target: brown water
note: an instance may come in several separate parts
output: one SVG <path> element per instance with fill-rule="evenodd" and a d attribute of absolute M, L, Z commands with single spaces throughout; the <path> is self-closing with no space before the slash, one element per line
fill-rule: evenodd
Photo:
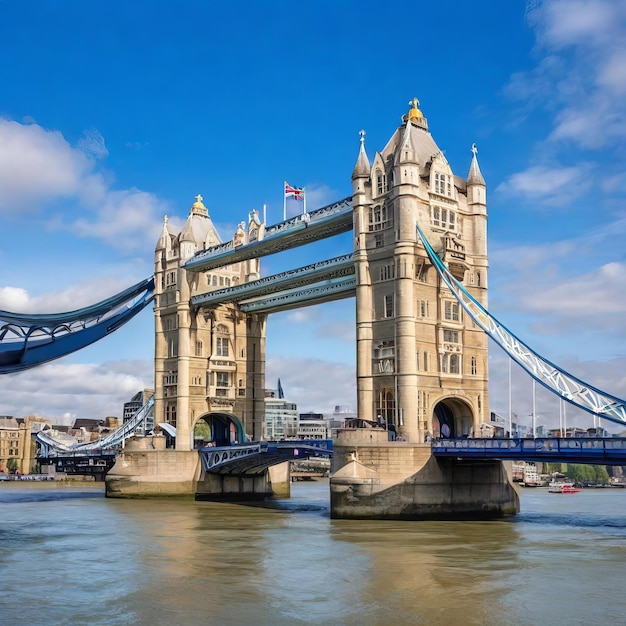
<path fill-rule="evenodd" d="M 484 522 L 420 522 L 334 521 L 329 519 L 328 482 L 294 483 L 292 499 L 270 509 L 184 500 L 106 500 L 101 488 L 0 485 L 0 624 L 149 624 L 284 625 L 290 624 L 558 625 L 626 624 L 626 598 L 621 590 L 626 553 L 626 490 L 586 490 L 577 494 L 549 494 L 543 489 L 522 491 L 522 514 L 510 521 Z"/>

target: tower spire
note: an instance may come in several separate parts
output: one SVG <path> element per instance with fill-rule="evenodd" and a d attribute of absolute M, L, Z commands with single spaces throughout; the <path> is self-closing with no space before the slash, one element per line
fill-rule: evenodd
<path fill-rule="evenodd" d="M 476 156 L 478 151 L 474 142 L 471 148 L 473 155 L 467 179 L 467 185 L 481 185 L 485 186 L 485 181 L 480 170 Z"/>

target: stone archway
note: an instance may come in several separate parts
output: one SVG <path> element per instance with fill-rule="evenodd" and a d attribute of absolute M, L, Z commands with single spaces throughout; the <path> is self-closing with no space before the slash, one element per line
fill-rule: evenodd
<path fill-rule="evenodd" d="M 434 408 L 432 418 L 432 435 L 436 438 L 445 438 L 466 437 L 471 434 L 474 421 L 472 407 L 464 401 L 457 398 L 447 398 L 438 402 Z"/>
<path fill-rule="evenodd" d="M 200 417 L 194 425 L 193 434 L 193 445 L 194 449 L 209 446 L 227 446 L 236 443 L 246 443 L 246 437 L 243 425 L 240 419 L 234 415 L 226 413 L 209 413 Z"/>

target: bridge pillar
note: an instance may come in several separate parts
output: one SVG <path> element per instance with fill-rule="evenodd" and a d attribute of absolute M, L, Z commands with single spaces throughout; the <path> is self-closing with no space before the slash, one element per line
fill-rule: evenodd
<path fill-rule="evenodd" d="M 223 501 L 244 501 L 261 500 L 273 498 L 288 498 L 290 494 L 290 476 L 289 463 L 287 462 L 269 468 L 260 473 L 254 474 L 212 474 L 205 471 L 197 484 L 195 496 L 196 500 Z"/>
<path fill-rule="evenodd" d="M 347 429 L 340 432 L 334 443 L 330 482 L 331 517 L 337 519 L 403 519 L 412 520 L 493 519 L 515 515 L 519 510 L 519 494 L 513 482 L 508 464 L 498 461 L 458 461 L 454 459 L 438 459 L 431 454 L 430 444 L 387 442 L 387 433 L 381 429 Z"/>

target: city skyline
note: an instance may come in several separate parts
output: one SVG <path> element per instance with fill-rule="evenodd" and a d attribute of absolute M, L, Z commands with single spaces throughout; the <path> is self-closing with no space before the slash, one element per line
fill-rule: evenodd
<path fill-rule="evenodd" d="M 5 234 L 0 245 L 0 309 L 33 312 L 68 311 L 96 302 L 152 274 L 154 249 L 165 214 L 174 226 L 181 226 L 196 195 L 200 193 L 223 239 L 229 239 L 251 210 L 266 211 L 268 224 L 282 222 L 284 181 L 304 190 L 309 211 L 351 194 L 351 177 L 363 128 L 369 158 L 382 149 L 415 96 L 455 174 L 466 177 L 474 142 L 488 191 L 491 313 L 534 349 L 582 379 L 617 396 L 626 397 L 625 259 L 620 244 L 626 225 L 623 140 L 626 124 L 622 95 L 626 88 L 626 1 L 477 2 L 466 6 L 449 1 L 422 7 L 415 16 L 399 1 L 385 5 L 390 21 L 381 23 L 378 4 L 319 2 L 313 5 L 188 2 L 176 11 L 167 3 L 41 2 L 0 2 L 0 50 L 8 61 L 0 70 L 4 88 L 0 103 L 0 220 Z M 91 347 L 40 368 L 3 378 L 2 414 L 65 418 L 109 416 L 138 390 L 153 386 L 153 318 L 149 307 L 125 327 Z M 267 337 L 267 382 L 280 378 L 302 411 L 332 412 L 334 405 L 355 405 L 353 299 L 270 316 Z M 261 261 L 263 276 L 352 250 L 351 233 Z M 503 415 L 508 411 L 506 358 L 491 346 L 491 409 Z M 530 380 L 514 371 L 514 410 L 519 416 L 530 413 Z M 538 414 L 558 413 L 558 401 L 541 397 Z M 397 23 L 407 19 L 408 32 L 398 32 Z M 289 215 L 301 210 L 295 202 L 288 204 Z"/>

